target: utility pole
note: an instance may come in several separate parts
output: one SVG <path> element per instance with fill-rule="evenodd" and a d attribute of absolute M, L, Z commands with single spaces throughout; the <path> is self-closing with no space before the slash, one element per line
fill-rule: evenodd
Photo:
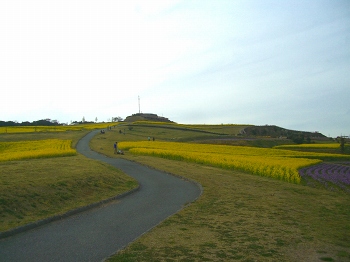
<path fill-rule="evenodd" d="M 138 100 L 139 112 L 140 114 L 140 96 L 138 96 Z"/>

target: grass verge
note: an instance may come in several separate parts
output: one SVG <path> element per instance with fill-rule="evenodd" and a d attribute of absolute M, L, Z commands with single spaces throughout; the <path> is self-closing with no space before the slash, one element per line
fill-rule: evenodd
<path fill-rule="evenodd" d="M 350 200 L 350 195 L 342 192 L 332 192 L 323 188 L 318 189 L 235 171 L 206 166 L 194 163 L 164 159 L 148 156 L 135 156 L 128 152 L 123 156 L 117 156 L 113 154 L 113 142 L 118 141 L 146 141 L 147 137 L 155 135 L 155 130 L 136 127 L 124 134 L 114 130 L 103 135 L 98 135 L 92 140 L 90 145 L 97 151 L 109 156 L 122 157 L 171 173 L 189 178 L 198 182 L 202 185 L 204 190 L 203 194 L 197 201 L 175 215 L 171 217 L 111 258 L 110 261 L 326 261 L 350 261 L 350 208 L 348 204 Z M 156 140 L 168 141 L 170 137 L 181 137 L 182 133 L 169 133 L 158 128 Z"/>
<path fill-rule="evenodd" d="M 55 215 L 62 214 L 70 210 L 96 202 L 122 193 L 136 187 L 137 182 L 120 171 L 106 164 L 86 158 L 82 156 L 78 155 L 79 156 L 42 159 L 38 159 L 23 161 L 9 161 L 0 163 L 0 231 L 4 231 Z"/>
<path fill-rule="evenodd" d="M 315 261 L 330 258 L 336 261 L 350 261 L 350 224 L 348 219 L 350 214 L 349 195 L 322 190 L 243 173 L 195 164 L 146 156 L 134 156 L 127 153 L 124 157 L 167 172 L 183 176 L 199 182 L 203 187 L 204 191 L 202 196 L 193 204 L 171 217 L 113 257 L 108 261 Z"/>

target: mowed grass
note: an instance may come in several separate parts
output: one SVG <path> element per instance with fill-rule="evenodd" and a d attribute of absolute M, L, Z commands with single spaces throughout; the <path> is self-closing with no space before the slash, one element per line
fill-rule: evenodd
<path fill-rule="evenodd" d="M 188 124 L 181 124 L 173 123 L 159 122 L 141 121 L 137 121 L 130 124 L 133 126 L 152 126 L 155 128 L 159 127 L 168 128 L 182 129 L 182 131 L 199 131 L 216 134 L 227 135 L 236 135 L 240 134 L 242 130 L 250 125 L 227 124 L 215 125 L 210 125 Z"/>
<path fill-rule="evenodd" d="M 10 161 L 0 162 L 0 231 L 4 231 L 55 215 L 62 214 L 70 210 L 90 204 L 105 199 L 115 196 L 136 187 L 137 182 L 120 171 L 106 164 L 77 155 L 77 156 L 16 161 Z M 51 138 L 53 137 L 70 139 L 76 142 L 88 132 L 77 131 L 68 133 L 62 132 L 57 133 L 51 132 L 50 133 L 4 134 L 0 135 L 0 141 L 16 141 L 16 136 L 18 141 L 31 139 L 36 140 Z"/>
<path fill-rule="evenodd" d="M 222 138 L 227 138 L 231 136 L 235 136 L 240 133 L 241 130 L 248 126 L 246 125 L 181 125 L 183 124 L 156 123 L 141 121 L 131 123 L 124 123 L 117 126 L 111 131 L 117 130 L 121 130 L 123 134 L 125 130 L 125 133 L 130 138 L 124 141 L 130 141 L 130 139 L 133 141 L 147 139 L 148 137 L 153 138 L 153 136 L 156 140 L 169 141 L 188 141 L 213 139 Z"/>
<path fill-rule="evenodd" d="M 107 155 L 126 158 L 152 167 L 161 170 L 197 181 L 203 186 L 203 194 L 198 200 L 175 215 L 169 218 L 110 259 L 110 261 L 350 261 L 350 256 L 350 195 L 342 192 L 332 192 L 325 189 L 318 189 L 249 174 L 237 171 L 148 156 L 136 156 L 126 151 L 124 156 L 113 155 L 113 142 L 118 141 L 145 140 L 152 133 L 152 129 L 135 129 L 121 135 L 117 130 L 96 136 L 90 144 L 94 149 Z M 153 132 L 164 132 L 158 140 L 167 140 L 166 131 L 158 128 Z M 134 136 L 136 132 L 143 133 L 143 136 Z"/>
<path fill-rule="evenodd" d="M 203 187 L 203 194 L 198 200 L 144 235 L 125 249 L 110 259 L 110 261 L 317 261 L 323 258 L 335 259 L 327 261 L 350 261 L 350 224 L 349 220 L 350 212 L 350 196 L 342 192 L 337 193 L 248 174 L 195 164 L 146 156 L 135 156 L 127 154 L 124 157 L 164 171 L 185 177 L 199 182 Z"/>
<path fill-rule="evenodd" d="M 114 142 L 131 141 L 147 141 L 149 137 L 151 140 L 155 139 L 155 141 L 178 141 L 182 142 L 191 141 L 200 141 L 204 139 L 226 138 L 232 135 L 238 134 L 246 125 L 188 125 L 166 124 L 161 124 L 157 123 L 153 124 L 142 121 L 143 122 L 128 123 L 124 123 L 117 126 L 104 134 L 99 134 L 91 141 L 91 145 L 100 152 L 109 156 L 113 156 L 113 146 Z"/>
<path fill-rule="evenodd" d="M 135 126 L 131 131 L 125 125 L 96 136 L 90 144 L 94 149 L 109 156 L 122 157 L 171 173 L 183 176 L 201 183 L 203 190 L 202 196 L 195 202 L 150 231 L 111 259 L 113 261 L 320 261 L 350 261 L 350 227 L 349 220 L 350 214 L 349 195 L 341 192 L 331 192 L 324 189 L 317 189 L 235 171 L 205 166 L 197 164 L 145 156 L 134 156 L 128 152 L 123 156 L 113 154 L 113 142 L 118 141 L 139 141 L 155 136 L 156 140 L 192 141 L 198 139 L 199 132 Z M 85 187 L 78 182 L 87 177 L 82 183 L 88 184 L 86 191 L 80 194 L 83 201 L 91 189 L 95 190 L 96 181 L 89 181 L 96 178 L 96 173 L 89 178 L 88 172 L 95 167 L 103 173 L 115 174 L 116 170 L 106 165 L 78 156 L 68 157 L 8 162 L 0 163 L 0 193 L 13 189 L 23 184 L 24 192 L 30 190 L 30 184 L 51 184 L 43 182 L 49 178 L 43 175 L 59 173 L 62 167 L 62 174 L 51 181 L 54 186 L 45 187 L 56 192 L 56 199 L 60 191 L 65 190 L 67 181 L 76 181 L 76 189 Z M 0 135 L 0 141 L 34 140 L 53 138 L 73 140 L 73 146 L 86 131 L 53 132 L 41 133 L 39 137 L 33 133 L 12 135 L 12 134 Z M 32 208 L 33 220 L 37 220 L 38 215 L 51 216 L 47 214 L 40 214 L 39 209 L 44 213 L 60 201 L 79 202 L 76 197 L 71 201 L 58 197 L 59 201 L 55 200 L 49 203 L 45 196 L 40 202 L 39 198 Z M 28 201 L 28 196 L 35 198 L 33 194 L 20 199 L 13 194 L 10 202 L 5 205 L 12 212 L 17 212 L 17 205 L 21 201 Z M 29 216 L 29 212 L 24 216 L 20 213 L 12 214 L 9 221 L 16 220 L 21 224 Z M 40 180 L 38 174 L 43 174 L 41 181 L 28 183 L 30 177 L 24 177 L 30 168 L 33 178 Z M 123 184 L 135 186 L 134 182 L 127 177 L 118 186 Z M 77 180 L 72 179 L 75 173 L 85 173 Z M 3 174 L 10 176 L 4 184 Z M 0 224 L 5 223 L 5 218 L 1 217 Z M 52 212 L 61 213 L 63 208 Z M 68 180 L 64 181 L 64 176 L 68 174 Z M 45 191 L 36 186 L 38 192 Z M 118 132 L 125 129 L 125 135 Z M 62 177 L 63 183 L 56 183 Z M 33 204 L 25 202 L 26 207 Z M 5 166 L 8 172 L 2 172 Z M 0 210 L 0 217 L 4 211 Z"/>

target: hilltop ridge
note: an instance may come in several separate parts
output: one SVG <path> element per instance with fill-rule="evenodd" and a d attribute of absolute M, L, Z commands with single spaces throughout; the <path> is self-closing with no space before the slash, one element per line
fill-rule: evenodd
<path fill-rule="evenodd" d="M 242 132 L 242 134 L 246 135 L 257 136 L 261 136 L 282 137 L 287 137 L 289 138 L 298 136 L 302 136 L 306 138 L 315 139 L 326 139 L 327 137 L 319 132 L 315 131 L 316 132 L 311 132 L 295 130 L 286 129 L 275 125 L 270 125 L 260 126 L 254 125 L 252 126 L 246 127 Z"/>
<path fill-rule="evenodd" d="M 145 121 L 149 121 L 164 122 L 174 123 L 174 122 L 165 117 L 161 116 L 156 115 L 158 114 L 150 113 L 138 113 L 134 114 L 130 115 L 132 116 L 127 116 L 124 121 L 125 122 Z"/>

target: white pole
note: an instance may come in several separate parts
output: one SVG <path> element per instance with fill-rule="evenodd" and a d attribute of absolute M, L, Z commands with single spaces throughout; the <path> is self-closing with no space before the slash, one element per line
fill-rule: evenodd
<path fill-rule="evenodd" d="M 140 112 L 140 96 L 138 96 L 138 100 L 139 110 L 139 114 Z"/>

